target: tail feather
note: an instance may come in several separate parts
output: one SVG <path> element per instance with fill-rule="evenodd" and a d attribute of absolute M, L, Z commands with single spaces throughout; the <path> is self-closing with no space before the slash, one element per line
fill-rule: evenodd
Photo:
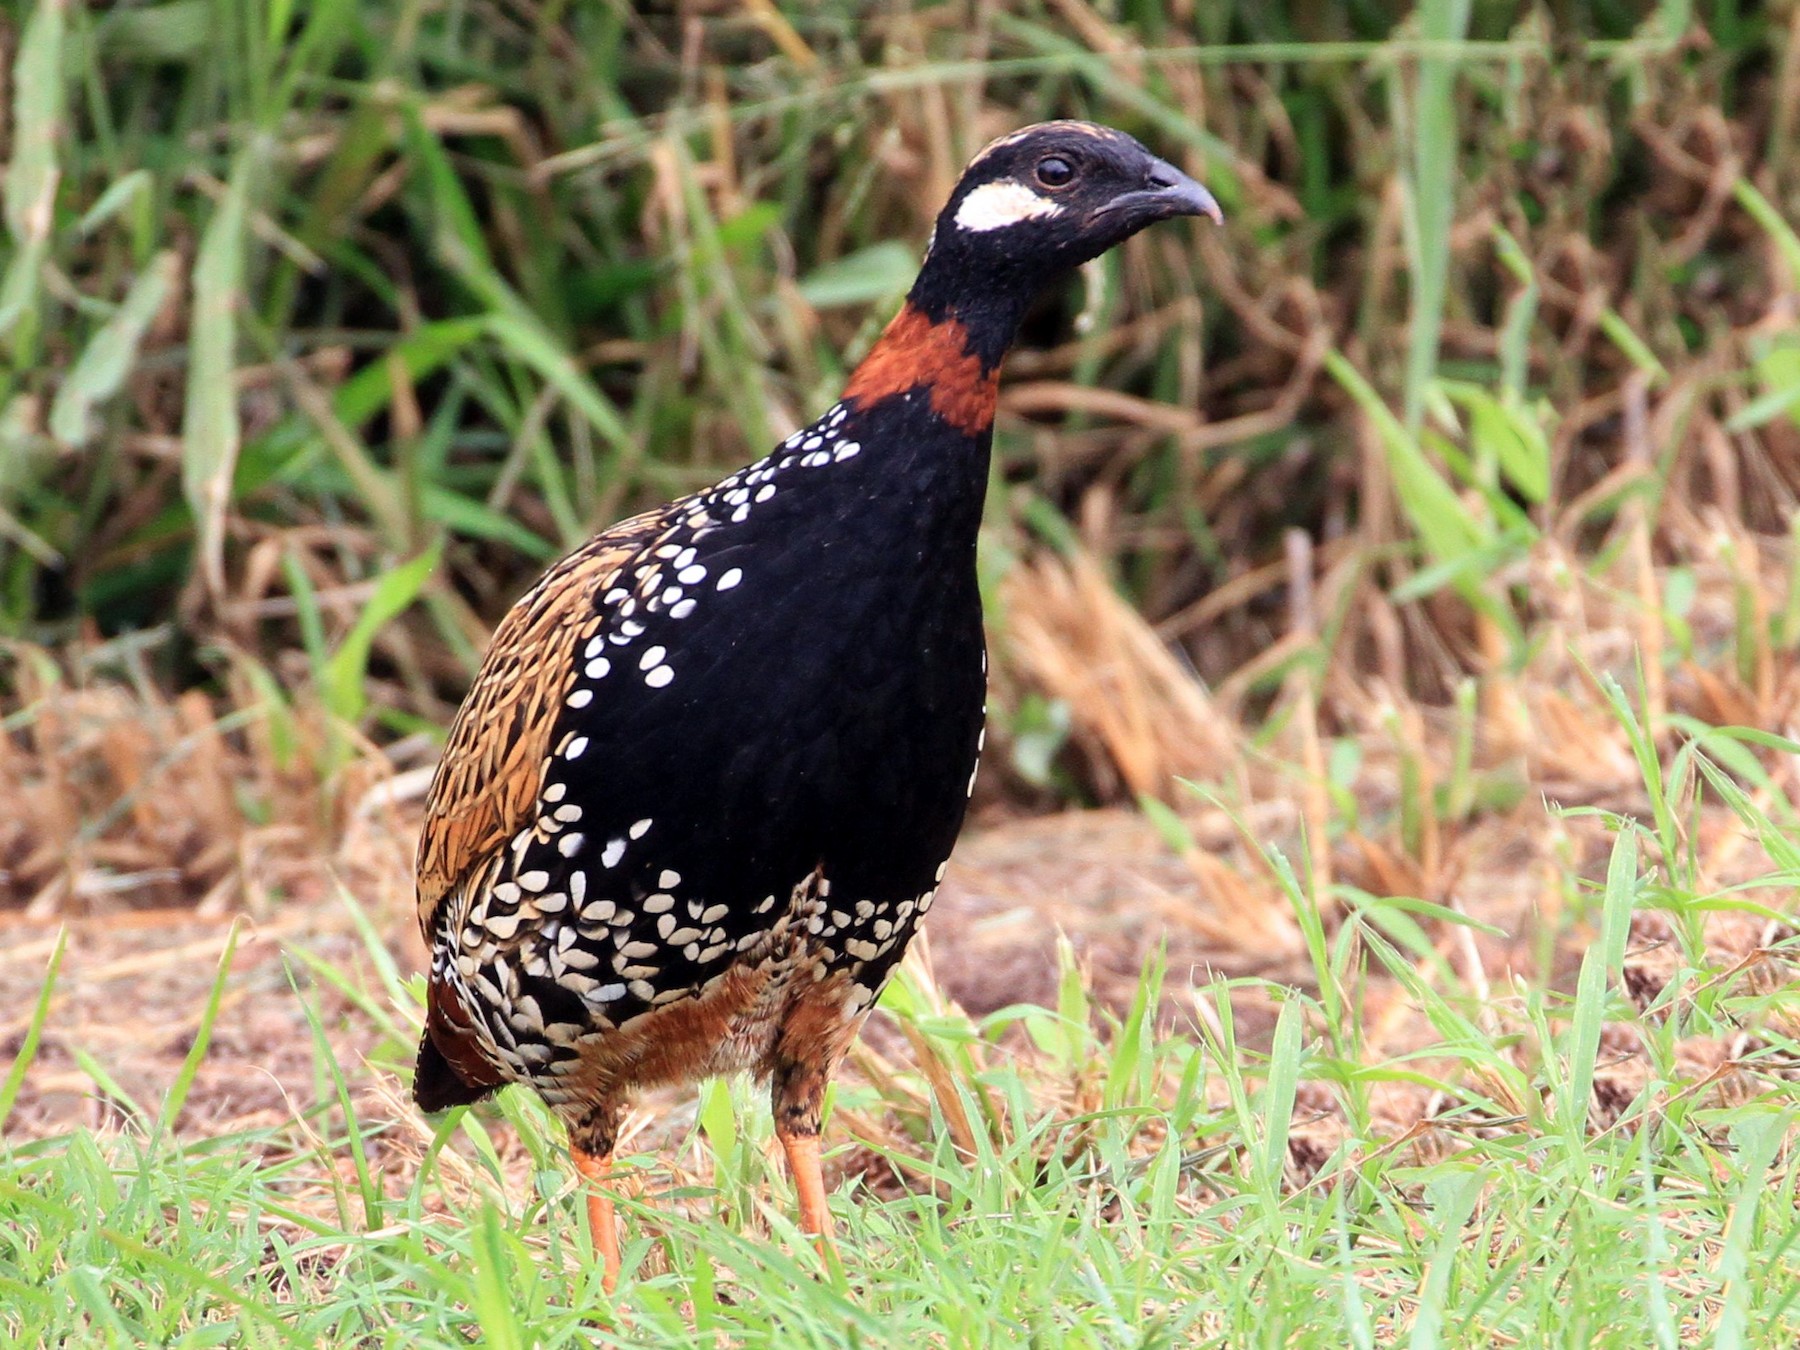
<path fill-rule="evenodd" d="M 473 1083 L 464 1078 L 439 1049 L 428 1030 L 423 1036 L 420 1044 L 413 1083 L 413 1098 L 422 1111 L 432 1113 L 479 1101 L 491 1094 L 498 1085 L 491 1083 Z"/>

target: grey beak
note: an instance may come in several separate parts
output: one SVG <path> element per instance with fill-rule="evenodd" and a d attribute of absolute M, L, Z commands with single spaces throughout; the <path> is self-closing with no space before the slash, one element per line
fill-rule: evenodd
<path fill-rule="evenodd" d="M 1106 204 L 1097 214 L 1109 215 L 1122 210 L 1144 223 L 1180 216 L 1206 216 L 1216 224 L 1223 225 L 1223 213 L 1213 196 L 1205 187 L 1165 161 L 1153 158 L 1148 169 L 1144 188 L 1122 194 Z"/>

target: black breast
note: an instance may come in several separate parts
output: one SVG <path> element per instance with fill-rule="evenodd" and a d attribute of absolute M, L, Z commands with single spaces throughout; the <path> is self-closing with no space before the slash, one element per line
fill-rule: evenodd
<path fill-rule="evenodd" d="M 974 553 L 987 465 L 987 442 L 949 430 L 919 393 L 886 400 L 864 415 L 841 407 L 758 463 L 670 509 L 671 531 L 646 549 L 598 600 L 605 624 L 582 648 L 552 744 L 536 832 L 522 838 L 488 909 L 519 901 L 543 915 L 511 964 L 546 1022 L 618 1024 L 648 1007 L 691 994 L 741 956 L 786 909 L 794 889 L 820 868 L 842 913 L 916 917 L 916 902 L 935 888 L 965 811 L 984 716 L 985 662 Z M 854 936 L 827 919 L 812 929 L 821 944 Z M 904 936 L 883 948 L 882 970 L 899 956 Z"/>

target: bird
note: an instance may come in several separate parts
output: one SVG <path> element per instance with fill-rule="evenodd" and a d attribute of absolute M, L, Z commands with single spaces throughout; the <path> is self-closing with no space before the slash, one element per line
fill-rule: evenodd
<path fill-rule="evenodd" d="M 1157 221 L 1223 215 L 1209 190 L 1123 132 L 1083 121 L 1031 124 L 987 144 L 966 167 L 941 210 L 907 298 L 822 416 L 714 485 L 610 526 L 551 567 L 502 619 L 450 730 L 429 790 L 416 862 L 418 918 L 430 957 L 425 1020 L 412 1091 L 425 1113 L 475 1102 L 508 1084 L 528 1084 L 563 1123 L 609 1295 L 622 1271 L 610 1176 L 620 1120 L 640 1090 L 743 1071 L 765 1081 L 805 1233 L 827 1252 L 834 1232 L 819 1160 L 826 1087 L 932 905 L 964 819 L 984 738 L 987 662 L 976 558 L 1002 361 L 1030 304 L 1047 286 Z"/>

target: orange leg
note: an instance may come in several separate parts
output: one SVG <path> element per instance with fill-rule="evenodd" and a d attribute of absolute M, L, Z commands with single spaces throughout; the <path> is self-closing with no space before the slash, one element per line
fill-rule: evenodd
<path fill-rule="evenodd" d="M 603 1288 L 609 1295 L 614 1291 L 621 1271 L 621 1257 L 613 1194 L 605 1185 L 610 1176 L 612 1160 L 610 1151 L 604 1154 L 591 1154 L 571 1143 L 570 1152 L 575 1168 L 587 1183 L 586 1205 L 591 1238 L 604 1263 Z"/>
<path fill-rule="evenodd" d="M 819 1137 L 816 1131 L 799 1131 L 778 1128 L 777 1133 L 785 1153 L 798 1197 L 802 1231 L 813 1235 L 820 1254 L 829 1260 L 835 1250 L 833 1239 L 834 1225 L 828 1206 L 821 1170 Z"/>

